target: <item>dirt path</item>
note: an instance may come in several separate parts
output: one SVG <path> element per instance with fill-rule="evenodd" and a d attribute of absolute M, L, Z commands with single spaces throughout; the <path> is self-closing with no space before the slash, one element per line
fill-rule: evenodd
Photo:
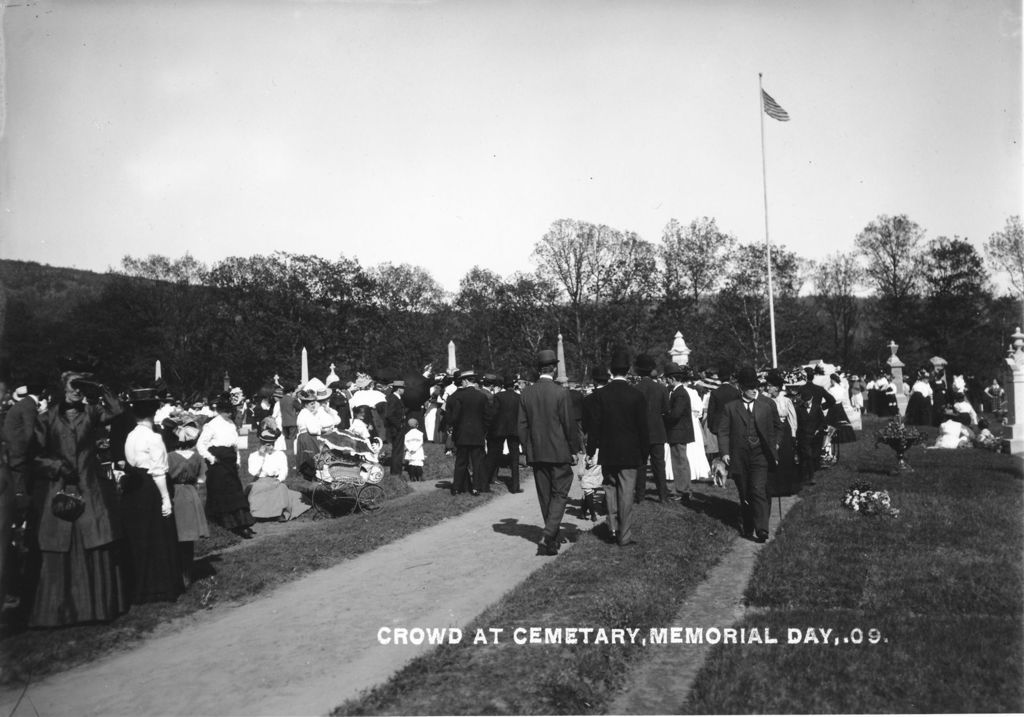
<path fill-rule="evenodd" d="M 664 645 L 651 652 L 652 657 L 635 668 L 629 678 L 630 688 L 619 695 L 610 706 L 610 714 L 676 714 L 686 700 L 695 678 L 713 646 L 707 645 Z M 708 577 L 682 605 L 671 625 L 685 627 L 729 627 L 743 617 L 745 612 L 742 597 L 762 545 L 748 540 L 737 539 Z M 785 515 L 799 498 L 793 496 L 781 499 L 781 512 L 778 500 L 773 501 L 770 531 L 774 534 Z"/>
<path fill-rule="evenodd" d="M 0 713 L 20 717 L 36 715 L 323 715 L 340 703 L 381 682 L 414 657 L 431 649 L 429 644 L 400 646 L 379 644 L 378 631 L 383 627 L 462 627 L 551 558 L 536 556 L 540 514 L 532 480 L 524 480 L 524 493 L 497 497 L 476 509 L 363 555 L 289 584 L 259 600 L 187 626 L 176 633 L 153 638 L 134 650 L 50 677 L 29 686 L 15 711 L 21 691 L 0 693 Z M 588 531 L 592 524 L 567 515 L 564 525 Z"/>

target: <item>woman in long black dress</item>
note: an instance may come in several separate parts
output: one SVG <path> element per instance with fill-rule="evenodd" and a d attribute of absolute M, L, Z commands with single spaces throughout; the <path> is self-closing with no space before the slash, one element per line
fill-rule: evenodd
<path fill-rule="evenodd" d="M 167 479 L 168 459 L 163 439 L 154 429 L 153 417 L 161 402 L 155 389 L 141 389 L 131 392 L 131 406 L 138 422 L 136 428 L 128 435 L 125 445 L 126 472 L 122 482 L 122 511 L 129 557 L 128 570 L 131 601 L 135 604 L 154 602 L 173 602 L 184 590 L 175 520 L 172 514 L 172 501 Z"/>
<path fill-rule="evenodd" d="M 780 372 L 773 370 L 766 375 L 766 392 L 774 402 L 782 424 L 782 429 L 779 435 L 778 464 L 768 473 L 768 497 L 795 495 L 801 490 L 801 483 L 798 466 L 795 460 L 795 443 L 797 414 L 795 406 L 784 390 L 784 380 Z"/>
<path fill-rule="evenodd" d="M 904 423 L 908 425 L 930 426 L 932 422 L 932 390 L 929 380 L 929 373 L 927 369 L 923 368 L 918 370 L 916 380 L 912 387 L 907 406 Z"/>
<path fill-rule="evenodd" d="M 248 500 L 245 496 L 239 475 L 237 449 L 238 432 L 233 419 L 235 407 L 228 395 L 223 395 L 216 402 L 214 407 L 218 415 L 212 418 L 204 425 L 196 446 L 197 450 L 207 463 L 207 512 L 225 528 L 244 538 L 251 538 L 255 534 L 251 527 L 255 522 L 249 508 Z"/>
<path fill-rule="evenodd" d="M 117 517 L 117 498 L 115 484 L 102 470 L 96 454 L 95 440 L 99 429 L 121 412 L 120 402 L 107 388 L 91 381 L 91 377 L 76 371 L 67 371 L 62 376 L 64 396 L 36 420 L 35 439 L 40 450 L 37 462 L 41 475 L 50 479 L 49 485 L 37 484 L 33 497 L 38 500 L 39 529 L 38 538 L 42 561 L 40 577 L 29 622 L 30 626 L 51 627 L 114 619 L 128 609 L 119 561 L 117 542 L 122 536 L 121 524 Z M 85 511 L 72 522 L 56 517 L 52 511 L 53 498 L 64 486 L 84 499 Z M 90 393 L 95 400 L 85 401 L 85 393 Z"/>

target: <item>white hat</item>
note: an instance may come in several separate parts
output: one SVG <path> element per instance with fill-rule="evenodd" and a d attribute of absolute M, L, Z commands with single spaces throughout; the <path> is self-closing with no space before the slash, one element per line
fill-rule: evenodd
<path fill-rule="evenodd" d="M 333 390 L 329 388 L 318 378 L 313 377 L 296 393 L 300 401 L 318 401 L 327 399 L 332 395 Z"/>

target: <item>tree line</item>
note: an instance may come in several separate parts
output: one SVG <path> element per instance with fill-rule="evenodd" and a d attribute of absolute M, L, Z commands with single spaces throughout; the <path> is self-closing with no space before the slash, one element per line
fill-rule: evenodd
<path fill-rule="evenodd" d="M 205 394 L 218 390 L 227 371 L 233 384 L 253 390 L 276 372 L 285 381 L 297 381 L 301 348 L 308 348 L 312 374 L 323 376 L 332 362 L 343 376 L 361 368 L 388 366 L 405 371 L 431 362 L 444 369 L 449 339 L 456 342 L 459 366 L 516 373 L 529 366 L 538 348 L 553 347 L 562 334 L 569 376 L 581 380 L 619 344 L 666 359 L 675 331 L 682 330 L 695 366 L 772 363 L 767 294 L 767 249 L 763 242 L 745 243 L 719 228 L 714 218 L 701 217 L 684 224 L 672 218 L 658 243 L 646 242 L 635 233 L 575 219 L 557 219 L 532 248 L 534 270 L 503 276 L 482 267 L 471 268 L 451 295 L 423 267 L 389 263 L 366 267 L 344 254 L 335 259 L 288 252 L 228 258 L 208 266 L 189 256 L 124 257 L 120 267 L 84 281 L 38 265 L 4 261 L 3 352 L 15 375 L 33 366 L 53 372 L 58 355 L 84 351 L 98 357 L 110 378 L 139 383 L 152 379 L 154 361 L 160 359 L 167 382 L 180 393 Z M 984 379 L 996 375 L 1014 326 L 1019 324 L 1024 293 L 1024 245 L 1020 217 L 1014 216 L 986 242 L 983 257 L 968 240 L 955 236 L 926 240 L 924 230 L 905 215 L 880 215 L 855 237 L 853 250 L 812 262 L 779 244 L 770 249 L 779 365 L 786 367 L 819 357 L 858 372 L 884 369 L 890 339 L 900 344 L 899 355 L 910 367 L 941 354 L 953 367 Z M 1006 274 L 1012 295 L 998 297 L 992 283 L 995 274 Z"/>

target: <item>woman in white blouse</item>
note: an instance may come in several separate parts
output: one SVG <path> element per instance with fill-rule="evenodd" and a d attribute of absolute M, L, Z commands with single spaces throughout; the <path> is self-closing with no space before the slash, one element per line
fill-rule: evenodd
<path fill-rule="evenodd" d="M 196 446 L 197 450 L 207 463 L 207 512 L 225 528 L 246 539 L 252 538 L 255 534 L 251 527 L 255 522 L 250 512 L 248 501 L 244 493 L 239 475 L 236 446 L 238 437 L 237 429 L 233 419 L 235 408 L 228 395 L 221 395 L 214 407 L 218 414 L 204 425 Z"/>
<path fill-rule="evenodd" d="M 128 434 L 125 445 L 126 472 L 122 481 L 122 508 L 127 547 L 130 558 L 127 565 L 129 596 L 133 604 L 152 602 L 173 602 L 184 590 L 175 521 L 172 515 L 172 504 L 167 482 L 168 460 L 163 440 L 154 430 L 153 417 L 160 404 L 156 389 L 140 389 L 132 392 L 131 405 L 138 425 Z"/>
<path fill-rule="evenodd" d="M 710 479 L 710 465 L 707 458 L 701 421 L 705 414 L 705 408 L 702 397 L 693 386 L 694 381 L 691 373 L 688 377 L 688 382 L 684 384 L 690 399 L 694 440 L 686 445 L 686 452 L 690 470 L 690 481 L 706 480 Z"/>
<path fill-rule="evenodd" d="M 341 420 L 339 414 L 326 403 L 334 391 L 315 378 L 309 381 L 296 393 L 302 407 L 297 416 L 296 460 L 298 471 L 308 480 L 316 480 L 315 456 L 320 451 L 315 437 L 336 429 Z"/>
<path fill-rule="evenodd" d="M 255 519 L 276 519 L 282 522 L 298 517 L 311 507 L 301 502 L 301 493 L 288 488 L 284 483 L 289 473 L 287 457 L 284 452 L 275 448 L 275 444 L 281 433 L 272 420 L 267 418 L 259 428 L 259 448 L 248 456 L 248 470 L 254 481 L 250 488 L 249 499 L 250 510 Z"/>

